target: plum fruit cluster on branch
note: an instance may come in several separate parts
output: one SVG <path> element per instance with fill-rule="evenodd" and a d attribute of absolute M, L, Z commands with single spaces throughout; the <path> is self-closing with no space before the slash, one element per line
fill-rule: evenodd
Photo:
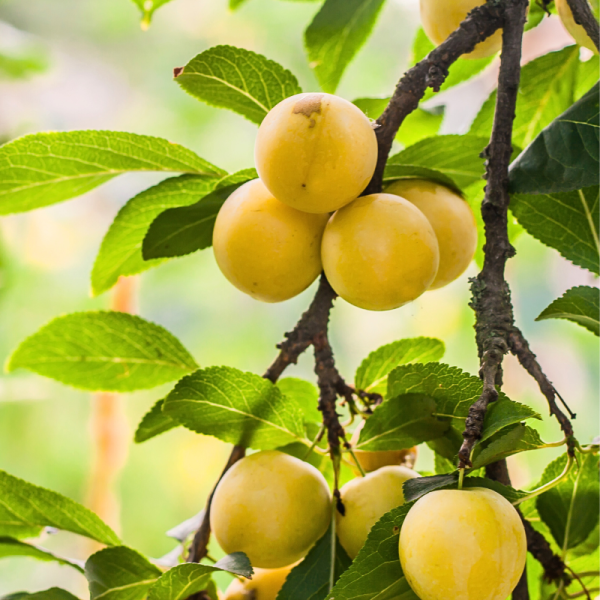
<path fill-rule="evenodd" d="M 502 50 L 494 128 L 486 154 L 486 192 L 482 207 L 486 236 L 484 268 L 471 285 L 484 393 L 471 407 L 459 456 L 461 470 L 469 466 L 471 453 L 479 437 L 488 405 L 497 399 L 504 355 L 511 350 L 539 384 L 574 451 L 572 425 L 555 403 L 555 392 L 514 322 L 509 289 L 504 277 L 505 263 L 514 253 L 507 236 L 508 180 L 512 131 L 520 73 L 521 43 L 528 6 L 527 0 L 451 1 L 423 0 L 422 13 L 425 31 L 438 48 L 403 75 L 390 101 L 374 127 L 356 107 L 338 97 L 325 94 L 303 94 L 286 99 L 270 111 L 260 127 L 254 154 L 260 179 L 248 182 L 231 195 L 218 215 L 212 240 L 218 265 L 232 284 L 255 298 L 269 302 L 283 301 L 305 290 L 323 270 L 318 291 L 307 312 L 279 346 L 281 352 L 264 376 L 274 382 L 312 344 L 321 397 L 319 404 L 325 429 L 335 468 L 340 442 L 349 447 L 336 410 L 336 399 L 363 402 L 367 412 L 378 401 L 347 385 L 337 371 L 327 334 L 329 314 L 336 296 L 367 310 L 390 310 L 412 301 L 427 290 L 442 287 L 462 274 L 472 259 L 476 245 L 476 227 L 470 208 L 456 192 L 429 180 L 398 180 L 382 190 L 383 173 L 394 136 L 407 115 L 416 109 L 428 86 L 438 90 L 458 57 L 479 58 Z M 327 487 L 319 471 L 279 452 L 262 452 L 241 461 L 224 474 L 214 493 L 220 502 L 211 510 L 210 499 L 201 530 L 212 530 L 225 551 L 244 550 L 257 568 L 276 569 L 269 576 L 279 587 L 291 567 L 328 528 L 330 512 Z M 468 558 L 439 557 L 450 568 L 458 568 L 483 591 L 495 586 L 499 600 L 514 591 L 515 600 L 528 598 L 524 568 L 527 545 L 555 580 L 565 577 L 563 564 L 546 543 L 503 497 L 490 490 L 446 491 L 428 493 L 410 512 L 400 535 L 400 559 L 408 581 L 422 600 L 446 598 L 448 591 L 423 574 L 446 546 L 438 524 L 467 509 L 481 523 L 504 522 L 501 530 L 475 533 L 495 541 L 506 571 L 500 582 L 481 563 L 475 570 Z M 385 466 L 338 489 L 336 470 L 337 534 L 345 551 L 354 559 L 377 518 L 403 502 L 402 483 L 418 475 L 407 466 Z M 251 513 L 255 530 L 234 511 L 236 490 L 245 489 L 244 515 Z M 488 476 L 510 485 L 505 461 L 487 469 Z M 205 555 L 207 538 L 199 536 L 188 559 L 195 561 Z M 568 26 L 569 3 L 559 3 L 560 14 Z M 238 598 L 243 585 L 236 581 L 228 598 Z M 279 493 L 292 497 L 298 506 L 280 501 Z M 266 486 L 274 503 L 260 501 Z M 277 526 L 265 534 L 269 522 Z"/>

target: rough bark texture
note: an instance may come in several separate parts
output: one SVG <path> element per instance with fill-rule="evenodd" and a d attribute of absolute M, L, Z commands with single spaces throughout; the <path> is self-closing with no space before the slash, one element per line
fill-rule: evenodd
<path fill-rule="evenodd" d="M 508 191 L 508 172 L 512 151 L 512 135 L 519 81 L 522 39 L 528 4 L 527 0 L 507 0 L 504 11 L 503 40 L 495 116 L 490 144 L 484 152 L 487 163 L 486 175 L 487 183 L 481 210 L 485 228 L 484 265 L 479 275 L 471 281 L 472 298 L 471 305 L 476 315 L 476 338 L 480 362 L 480 375 L 484 384 L 481 396 L 470 408 L 463 435 L 464 441 L 459 453 L 460 467 L 471 466 L 470 456 L 475 444 L 480 437 L 484 418 L 489 404 L 498 398 L 496 387 L 502 384 L 502 361 L 509 348 L 508 338 L 513 326 L 513 313 L 509 288 L 504 276 L 506 261 L 516 253 L 508 240 L 507 223 L 507 212 L 510 199 Z"/>
<path fill-rule="evenodd" d="M 573 14 L 574 19 L 577 24 L 582 25 L 596 47 L 596 48 L 600 50 L 600 30 L 598 22 L 593 13 L 590 5 L 587 0 L 567 0 Z"/>

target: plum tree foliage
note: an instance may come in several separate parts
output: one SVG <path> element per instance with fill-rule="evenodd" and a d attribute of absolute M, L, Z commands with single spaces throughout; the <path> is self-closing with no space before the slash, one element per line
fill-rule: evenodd
<path fill-rule="evenodd" d="M 262 377 L 225 365 L 201 369 L 179 341 L 161 326 L 113 310 L 60 316 L 23 341 L 7 362 L 7 370 L 22 368 L 86 390 L 134 391 L 177 380 L 172 392 L 157 400 L 140 424 L 134 440 L 139 443 L 180 426 L 233 444 L 230 459 L 192 530 L 184 523 L 176 563 L 162 568 L 126 545 L 95 514 L 65 497 L 0 471 L 0 557 L 26 556 L 70 566 L 89 580 L 90 599 L 363 600 L 382 598 L 409 600 L 506 600 L 588 598 L 598 589 L 598 438 L 589 445 L 578 442 L 571 417 L 516 324 L 504 268 L 515 252 L 509 240 L 522 230 L 592 274 L 599 275 L 598 61 L 575 46 L 531 60 L 520 72 L 522 35 L 556 10 L 576 42 L 598 54 L 597 0 L 486 0 L 421 0 L 422 27 L 414 37 L 414 61 L 389 98 L 343 99 L 333 94 L 346 68 L 371 33 L 385 0 L 325 0 L 305 34 L 307 53 L 321 89 L 304 94 L 294 74 L 276 62 L 244 48 L 221 46 L 207 49 L 175 71 L 175 82 L 198 100 L 237 112 L 258 126 L 254 166 L 231 175 L 185 148 L 155 137 L 111 131 L 75 131 L 29 134 L 0 146 L 0 214 L 24 212 L 79 196 L 123 172 L 156 170 L 174 175 L 135 196 L 121 209 L 105 237 L 92 274 L 92 293 L 106 293 L 121 277 L 135 275 L 175 257 L 213 247 L 217 265 L 234 287 L 260 301 L 281 302 L 301 293 L 321 275 L 316 295 Z M 350 386 L 338 371 L 327 332 L 330 312 L 337 296 L 366 310 L 393 310 L 462 276 L 474 257 L 483 270 L 470 282 L 481 373 L 478 378 L 442 362 L 443 341 L 421 337 L 399 340 L 367 355 Z M 420 101 L 475 77 L 501 51 L 498 87 L 484 104 L 469 133 L 439 135 L 441 117 L 418 106 Z M 530 423 L 541 415 L 501 393 L 502 359 L 510 351 L 536 381 L 565 439 L 547 444 Z M 537 319 L 564 318 L 598 336 L 600 295 L 597 287 L 579 286 L 564 292 Z M 513 489 L 505 459 L 513 454 L 564 445 L 564 454 L 548 465 L 530 490 Z M 35 540 L 48 527 L 80 534 L 106 545 L 83 564 L 45 549 Z M 318 383 L 279 377 L 312 345 Z M 435 452 L 435 474 L 413 472 L 418 445 L 425 443 Z M 10 595 L 11 599 L 74 600 L 64 589 Z M 170 0 L 136 1 L 147 29 L 154 12 Z M 211 531 L 226 556 L 214 563 L 207 551 Z M 212 576 L 227 571 L 235 578 L 222 596 Z M 394 139 L 404 148 L 390 157 Z M 229 0 L 233 10 L 244 0 Z"/>

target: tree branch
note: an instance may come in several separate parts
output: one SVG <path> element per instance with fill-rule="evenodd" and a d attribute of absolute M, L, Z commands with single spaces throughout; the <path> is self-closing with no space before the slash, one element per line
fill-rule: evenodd
<path fill-rule="evenodd" d="M 450 36 L 427 56 L 406 72 L 400 80 L 389 103 L 377 122 L 380 126 L 376 131 L 378 142 L 378 160 L 374 175 L 363 195 L 381 192 L 384 171 L 393 140 L 404 119 L 417 108 L 428 87 L 438 91 L 448 75 L 450 66 L 462 55 L 471 52 L 477 44 L 491 35 L 502 26 L 502 11 L 496 0 L 488 0 L 486 4 L 476 7 Z"/>
<path fill-rule="evenodd" d="M 496 389 L 502 382 L 502 360 L 508 349 L 508 336 L 513 326 L 513 314 L 509 288 L 504 276 L 506 261 L 514 255 L 514 249 L 509 242 L 507 230 L 507 214 L 509 202 L 508 183 L 508 169 L 512 152 L 511 141 L 520 76 L 520 67 L 522 39 L 528 4 L 527 0 L 506 0 L 504 4 L 503 39 L 495 117 L 490 143 L 483 154 L 487 160 L 485 197 L 481 205 L 486 237 L 484 264 L 482 271 L 471 283 L 472 298 L 471 305 L 476 315 L 476 338 L 480 362 L 480 375 L 484 383 L 483 391 L 479 399 L 470 408 L 463 433 L 464 441 L 459 452 L 460 468 L 471 466 L 470 456 L 475 444 L 480 437 L 484 419 L 489 403 L 495 401 L 498 395 Z"/>
<path fill-rule="evenodd" d="M 567 0 L 568 4 L 572 11 L 575 22 L 583 27 L 590 38 L 598 50 L 600 50 L 600 28 L 598 23 L 587 0 Z"/>

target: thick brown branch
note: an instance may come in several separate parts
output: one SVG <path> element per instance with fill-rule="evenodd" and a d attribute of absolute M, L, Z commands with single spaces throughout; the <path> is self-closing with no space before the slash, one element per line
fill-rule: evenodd
<path fill-rule="evenodd" d="M 407 71 L 400 80 L 388 105 L 377 121 L 380 126 L 376 131 L 378 142 L 378 161 L 374 176 L 364 193 L 369 194 L 381 192 L 384 170 L 393 140 L 400 126 L 406 117 L 417 108 L 428 87 L 438 91 L 448 75 L 449 68 L 460 56 L 473 50 L 476 44 L 490 36 L 502 26 L 502 12 L 496 0 L 490 0 L 485 4 L 475 8 L 461 24 L 447 39 L 416 65 Z"/>
<path fill-rule="evenodd" d="M 593 13 L 588 0 L 567 0 L 573 14 L 575 22 L 583 27 L 590 38 L 598 50 L 600 50 L 600 27 Z"/>
<path fill-rule="evenodd" d="M 574 449 L 573 430 L 571 422 L 558 406 L 556 402 L 556 390 L 541 368 L 527 341 L 519 329 L 514 328 L 509 337 L 509 344 L 511 352 L 517 357 L 520 363 L 537 382 L 542 393 L 546 397 L 550 410 L 550 414 L 555 416 L 568 440 L 568 451 L 573 455 Z M 575 415 L 571 413 L 573 419 Z"/>
<path fill-rule="evenodd" d="M 513 314 L 509 288 L 504 276 L 506 261 L 515 254 L 509 241 L 507 230 L 507 214 L 509 202 L 508 185 L 508 168 L 512 152 L 511 142 L 517 95 L 519 85 L 522 38 L 528 4 L 527 0 L 506 0 L 503 4 L 503 40 L 495 116 L 490 144 L 484 152 L 487 162 L 486 176 L 487 182 L 482 209 L 486 237 L 484 265 L 482 271 L 472 282 L 472 298 L 471 305 L 476 315 L 476 338 L 480 361 L 480 375 L 484 383 L 482 395 L 471 408 L 463 435 L 464 441 L 459 452 L 460 467 L 471 466 L 470 456 L 475 444 L 480 437 L 487 406 L 498 397 L 495 386 L 502 383 L 502 360 L 508 349 L 508 336 L 513 326 Z"/>

